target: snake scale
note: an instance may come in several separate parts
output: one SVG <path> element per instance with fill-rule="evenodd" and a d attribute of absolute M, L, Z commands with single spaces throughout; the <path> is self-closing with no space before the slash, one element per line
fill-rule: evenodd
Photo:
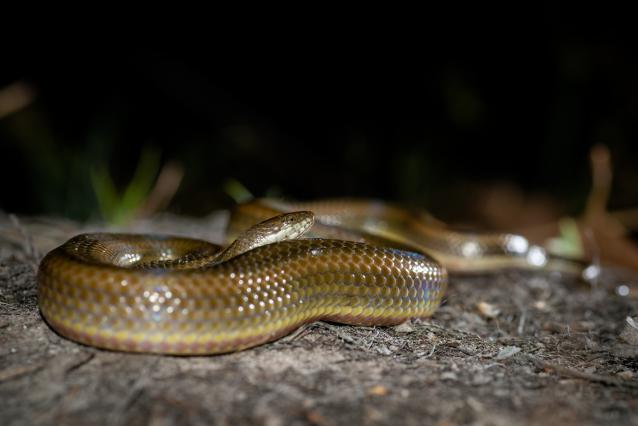
<path fill-rule="evenodd" d="M 307 203 L 292 203 L 263 199 L 238 205 L 231 216 L 227 233 L 234 242 L 225 248 L 200 240 L 168 236 L 121 234 L 80 234 L 47 254 L 40 264 L 38 275 L 38 302 L 43 316 L 53 329 L 67 338 L 88 345 L 120 351 L 188 355 L 232 352 L 275 340 L 312 321 L 323 320 L 356 325 L 397 325 L 410 318 L 430 316 L 440 304 L 447 285 L 447 272 L 483 271 L 506 267 L 543 268 L 548 261 L 541 249 L 531 245 L 522 236 L 507 234 L 474 234 L 455 232 L 423 213 L 415 213 L 378 201 L 331 201 Z"/>

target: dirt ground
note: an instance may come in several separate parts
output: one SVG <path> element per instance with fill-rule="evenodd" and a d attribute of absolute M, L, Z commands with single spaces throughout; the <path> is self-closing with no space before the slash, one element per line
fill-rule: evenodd
<path fill-rule="evenodd" d="M 252 424 L 279 425 L 432 424 L 436 425 L 587 424 L 638 425 L 638 329 L 629 324 L 636 314 L 636 290 L 626 298 L 617 294 L 636 279 L 617 271 L 605 271 L 595 286 L 557 274 L 511 271 L 475 276 L 452 276 L 445 303 L 429 321 L 417 321 L 397 327 L 355 327 L 317 322 L 282 340 L 242 352 L 219 356 L 181 357 L 116 353 L 76 344 L 57 335 L 44 322 L 37 309 L 35 271 L 44 253 L 77 233 L 96 229 L 61 220 L 17 218 L 0 214 L 0 425 L 171 425 Z M 141 232 L 162 232 L 220 241 L 226 216 L 222 213 L 198 220 L 166 216 L 136 224 L 133 230 Z"/>

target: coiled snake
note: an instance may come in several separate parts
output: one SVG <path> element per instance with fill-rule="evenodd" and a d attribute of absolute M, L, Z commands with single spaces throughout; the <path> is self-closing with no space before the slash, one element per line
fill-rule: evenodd
<path fill-rule="evenodd" d="M 539 248 L 532 246 L 521 236 L 506 234 L 469 234 L 453 232 L 431 218 L 376 201 L 335 201 L 297 204 L 268 200 L 257 200 L 237 206 L 230 220 L 229 235 L 238 237 L 225 249 L 201 240 L 167 236 L 121 234 L 81 234 L 50 252 L 41 262 L 38 274 L 38 300 L 43 317 L 59 334 L 78 342 L 112 350 L 174 354 L 209 354 L 236 351 L 274 340 L 309 322 L 323 320 L 358 325 L 389 325 L 401 323 L 410 318 L 430 316 L 439 305 L 447 287 L 447 271 L 479 271 L 504 267 L 542 268 L 546 266 L 547 258 Z M 315 238 L 299 238 L 304 233 Z"/>

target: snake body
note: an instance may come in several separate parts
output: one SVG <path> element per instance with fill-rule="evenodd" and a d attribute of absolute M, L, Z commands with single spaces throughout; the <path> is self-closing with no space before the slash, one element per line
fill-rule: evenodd
<path fill-rule="evenodd" d="M 506 268 L 537 269 L 548 269 L 578 274 L 582 266 L 575 261 L 548 256 L 543 248 L 532 244 L 524 237 L 516 234 L 496 232 L 470 232 L 451 229 L 425 212 L 409 210 L 386 202 L 373 200 L 326 200 L 311 202 L 286 202 L 269 199 L 258 199 L 237 206 L 232 215 L 227 235 L 232 239 L 251 225 L 281 213 L 302 210 L 312 211 L 315 216 L 315 226 L 305 235 L 313 237 L 342 239 L 398 248 L 411 251 L 423 252 L 433 257 L 449 271 L 455 273 L 472 273 L 490 271 Z"/>
<path fill-rule="evenodd" d="M 536 267 L 527 258 L 530 247 L 522 237 L 504 234 L 490 235 L 465 235 L 451 231 L 429 218 L 378 202 L 330 202 L 292 205 L 263 199 L 238 206 L 230 221 L 229 234 L 238 237 L 228 248 L 189 238 L 123 234 L 81 234 L 45 255 L 38 272 L 38 296 L 40 309 L 47 322 L 61 335 L 85 344 L 114 350 L 171 354 L 209 354 L 236 351 L 274 340 L 309 322 L 323 320 L 358 325 L 389 325 L 401 323 L 410 318 L 431 316 L 440 303 L 447 285 L 447 267 L 454 271 L 483 270 L 506 266 Z M 316 219 L 309 235 L 322 238 L 297 239 L 313 222 L 309 212 L 286 214 L 298 210 L 312 210 Z"/>

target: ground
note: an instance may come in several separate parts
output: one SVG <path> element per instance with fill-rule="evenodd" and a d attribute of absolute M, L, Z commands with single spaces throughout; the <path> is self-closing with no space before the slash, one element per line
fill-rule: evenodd
<path fill-rule="evenodd" d="M 277 425 L 432 424 L 436 425 L 587 424 L 638 424 L 638 331 L 626 319 L 636 316 L 636 298 L 618 296 L 618 287 L 627 282 L 629 275 L 607 270 L 594 286 L 573 278 L 545 272 L 506 271 L 476 276 L 452 276 L 444 304 L 431 319 L 414 321 L 397 327 L 354 327 L 318 322 L 279 341 L 237 353 L 216 356 L 184 357 L 130 354 L 105 351 L 77 344 L 60 337 L 47 326 L 38 311 L 35 278 L 37 263 L 45 252 L 77 233 L 94 228 L 54 219 L 31 219 L 0 215 L 0 425 L 167 425 L 254 424 Z M 166 216 L 135 224 L 134 231 L 188 235 L 219 241 L 224 228 L 224 213 L 197 220 Z"/>

